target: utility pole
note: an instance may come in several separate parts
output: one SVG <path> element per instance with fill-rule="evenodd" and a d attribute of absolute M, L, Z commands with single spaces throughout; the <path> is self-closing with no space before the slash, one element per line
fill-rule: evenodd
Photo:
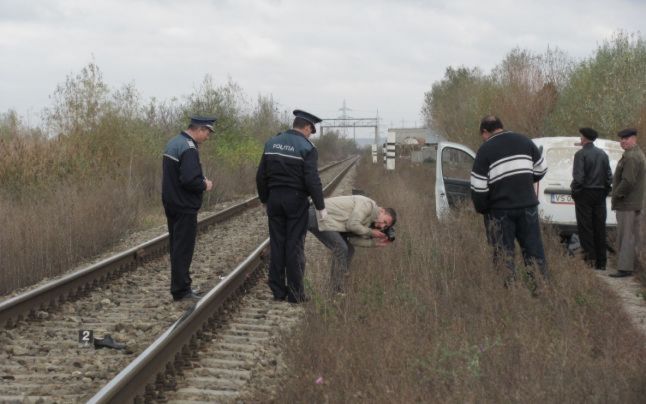
<path fill-rule="evenodd" d="M 344 98 L 342 105 L 342 107 L 338 110 L 342 112 L 341 118 L 343 119 L 347 119 L 348 117 L 347 111 L 351 111 L 352 109 L 347 107 L 346 102 L 346 101 Z"/>
<path fill-rule="evenodd" d="M 346 101 L 344 98 L 342 105 L 342 107 L 338 110 L 342 112 L 341 117 L 341 119 L 347 120 L 349 117 L 347 113 L 348 111 L 352 111 L 352 109 L 347 107 L 346 102 Z M 347 137 L 347 128 L 343 128 L 344 134 L 344 138 Z"/>
<path fill-rule="evenodd" d="M 376 120 L 375 133 L 374 144 L 377 145 L 379 144 L 379 115 L 378 110 L 377 108 L 376 115 Z"/>

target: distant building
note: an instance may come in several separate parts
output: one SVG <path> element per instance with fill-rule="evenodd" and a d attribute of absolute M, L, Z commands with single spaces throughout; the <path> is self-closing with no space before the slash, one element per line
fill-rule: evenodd
<path fill-rule="evenodd" d="M 401 145 L 414 145 L 435 144 L 447 140 L 440 135 L 434 133 L 428 128 L 389 128 L 388 133 L 395 133 L 396 144 Z"/>

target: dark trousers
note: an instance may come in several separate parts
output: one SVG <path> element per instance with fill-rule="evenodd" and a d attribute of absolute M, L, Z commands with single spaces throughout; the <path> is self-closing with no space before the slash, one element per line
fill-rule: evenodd
<path fill-rule="evenodd" d="M 169 234 L 169 248 L 171 264 L 171 284 L 170 289 L 172 296 L 179 299 L 191 291 L 191 279 L 189 270 L 192 260 L 195 245 L 197 229 L 197 213 L 181 213 L 165 207 Z"/>
<path fill-rule="evenodd" d="M 605 268 L 607 260 L 606 245 L 606 219 L 607 215 L 606 202 L 606 192 L 602 189 L 582 189 L 574 195 L 577 226 L 581 245 L 584 251 L 585 261 L 597 268 Z"/>
<path fill-rule="evenodd" d="M 306 193 L 288 188 L 271 188 L 267 204 L 267 210 L 270 239 L 270 262 L 268 278 L 268 283 L 275 299 L 286 299 L 290 301 L 301 301 L 305 299 L 303 280 L 305 267 L 304 242 L 307 230 L 309 202 Z"/>
<path fill-rule="evenodd" d="M 546 263 L 540 228 L 538 211 L 536 207 L 509 209 L 493 209 L 488 213 L 484 215 L 484 219 L 488 242 L 494 248 L 494 264 L 503 265 L 510 271 L 511 276 L 516 277 L 515 260 L 515 240 L 518 240 L 521 250 L 525 265 L 530 266 L 536 265 L 545 279 L 549 276 Z"/>
<path fill-rule="evenodd" d="M 309 219 L 308 230 L 329 249 L 331 250 L 333 254 L 330 277 L 330 286 L 333 292 L 341 292 L 343 289 L 343 283 L 344 279 L 347 274 L 350 263 L 354 254 L 354 247 L 347 239 L 348 234 L 334 231 L 319 231 L 315 210 L 312 206 L 309 211 Z"/>

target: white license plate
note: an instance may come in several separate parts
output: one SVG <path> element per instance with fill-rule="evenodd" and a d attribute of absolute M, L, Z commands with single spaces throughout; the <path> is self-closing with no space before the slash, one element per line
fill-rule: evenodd
<path fill-rule="evenodd" d="M 551 196 L 551 203 L 556 204 L 574 204 L 574 200 L 572 199 L 571 195 L 563 194 L 550 194 Z"/>

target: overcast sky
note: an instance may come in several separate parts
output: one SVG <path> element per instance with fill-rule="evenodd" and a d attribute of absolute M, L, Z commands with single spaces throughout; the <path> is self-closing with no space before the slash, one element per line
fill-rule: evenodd
<path fill-rule="evenodd" d="M 478 66 L 488 73 L 512 48 L 518 47 L 542 53 L 549 47 L 558 48 L 578 59 L 591 56 L 596 47 L 619 29 L 632 34 L 646 28 L 646 0 L 579 1 L 567 0 L 454 0 L 448 1 L 320 0 L 316 1 L 276 0 L 0 0 L 0 113 L 12 109 L 33 121 L 49 103 L 49 97 L 66 76 L 77 73 L 92 60 L 99 66 L 107 83 L 115 88 L 132 82 L 146 100 L 152 97 L 163 100 L 188 94 L 209 74 L 216 84 L 224 84 L 230 76 L 252 100 L 259 94 L 272 95 L 283 111 L 301 107 L 323 118 L 338 117 L 344 99 L 352 117 L 374 117 L 378 109 L 383 127 L 422 124 L 421 111 L 424 94 L 434 82 L 440 80 L 448 66 Z"/>

